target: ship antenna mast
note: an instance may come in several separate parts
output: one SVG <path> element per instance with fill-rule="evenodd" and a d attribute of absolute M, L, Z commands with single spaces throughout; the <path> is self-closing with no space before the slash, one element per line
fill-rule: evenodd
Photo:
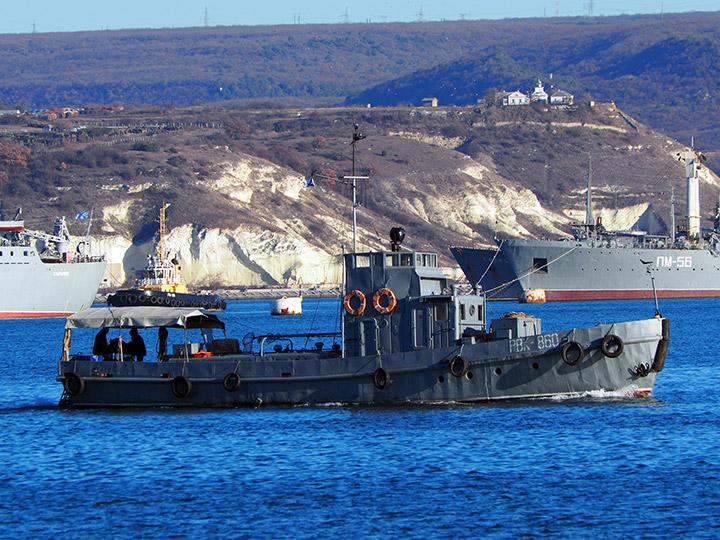
<path fill-rule="evenodd" d="M 671 216 L 670 214 L 671 226 L 670 236 L 671 240 L 671 246 L 674 246 L 675 242 L 676 233 L 675 222 L 675 205 L 674 188 L 671 188 L 670 208 Z"/>
<path fill-rule="evenodd" d="M 356 153 L 356 143 L 366 137 L 359 132 L 359 123 L 354 123 L 354 129 L 352 139 L 352 176 L 343 178 L 352 181 L 352 195 L 353 199 L 352 204 L 353 234 L 353 251 L 357 254 L 357 232 L 356 234 L 357 222 L 356 215 L 358 206 L 356 194 L 356 180 L 361 179 L 367 179 L 367 177 L 359 177 L 355 175 Z"/>
<path fill-rule="evenodd" d="M 156 254 L 158 258 L 162 259 L 165 255 L 165 243 L 164 243 L 166 232 L 166 220 L 165 211 L 171 204 L 163 202 L 163 204 L 160 209 L 159 222 L 159 239 L 156 246 Z"/>
<path fill-rule="evenodd" d="M 594 218 L 592 210 L 591 191 L 591 181 L 592 177 L 591 162 L 591 156 L 592 155 L 588 154 L 588 164 L 587 187 L 586 216 L 586 224 L 588 228 L 588 231 L 590 231 L 594 224 Z"/>
<path fill-rule="evenodd" d="M 353 252 L 357 254 L 357 207 L 361 205 L 357 201 L 356 191 L 357 187 L 356 180 L 369 180 L 368 176 L 355 176 L 356 151 L 355 144 L 359 141 L 367 137 L 359 132 L 359 125 L 355 122 L 351 145 L 352 147 L 352 176 L 343 176 L 342 179 L 325 176 L 321 174 L 313 173 L 306 183 L 306 187 L 315 186 L 314 179 L 319 178 L 332 181 L 341 184 L 350 186 L 352 190 L 352 211 L 353 233 Z"/>

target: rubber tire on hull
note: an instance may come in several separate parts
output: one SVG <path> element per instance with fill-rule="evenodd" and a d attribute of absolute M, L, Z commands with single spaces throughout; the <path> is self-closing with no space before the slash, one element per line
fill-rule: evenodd
<path fill-rule="evenodd" d="M 85 382 L 82 376 L 76 373 L 72 372 L 67 372 L 63 381 L 63 386 L 68 395 L 72 397 L 82 394 L 85 388 Z"/>
<path fill-rule="evenodd" d="M 450 373 L 454 376 L 458 378 L 462 377 L 468 372 L 469 368 L 469 364 L 467 360 L 461 356 L 455 356 L 450 362 L 449 367 Z"/>
<path fill-rule="evenodd" d="M 383 368 L 377 368 L 373 374 L 373 383 L 378 389 L 383 390 L 389 385 L 390 381 L 390 375 L 388 371 Z"/>
<path fill-rule="evenodd" d="M 224 379 L 222 384 L 224 389 L 229 392 L 233 392 L 237 390 L 241 384 L 241 380 L 238 374 L 233 372 L 226 375 Z"/>
<path fill-rule="evenodd" d="M 171 386 L 171 390 L 174 396 L 182 399 L 187 397 L 190 393 L 192 389 L 192 383 L 187 377 L 180 375 L 172 379 Z"/>
<path fill-rule="evenodd" d="M 585 356 L 585 351 L 581 344 L 575 341 L 569 341 L 563 346 L 561 355 L 563 360 L 566 364 L 574 366 L 579 364 Z"/>
<path fill-rule="evenodd" d="M 601 343 L 600 348 L 603 355 L 609 358 L 615 358 L 619 357 L 622 353 L 624 348 L 624 344 L 622 340 L 619 336 L 613 334 L 609 334 L 604 337 Z"/>

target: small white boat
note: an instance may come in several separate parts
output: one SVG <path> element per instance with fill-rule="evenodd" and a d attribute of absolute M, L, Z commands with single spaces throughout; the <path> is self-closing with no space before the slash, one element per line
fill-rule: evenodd
<path fill-rule="evenodd" d="M 284 296 L 274 301 L 271 311 L 271 315 L 302 315 L 302 296 L 296 297 L 290 297 Z"/>

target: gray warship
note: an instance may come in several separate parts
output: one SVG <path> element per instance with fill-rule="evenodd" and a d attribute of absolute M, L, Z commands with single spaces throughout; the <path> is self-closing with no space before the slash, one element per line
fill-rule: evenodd
<path fill-rule="evenodd" d="M 67 318 L 57 379 L 63 386 L 62 405 L 74 407 L 222 407 L 307 404 L 390 404 L 493 401 L 581 395 L 593 392 L 614 392 L 634 396 L 648 395 L 663 368 L 669 344 L 669 322 L 658 314 L 648 319 L 545 332 L 540 319 L 516 312 L 487 322 L 485 297 L 480 294 L 459 294 L 439 268 L 437 253 L 407 251 L 400 248 L 405 231 L 393 228 L 391 251 L 344 254 L 344 294 L 340 300 L 343 319 L 338 333 L 281 336 L 248 334 L 242 339 L 228 338 L 219 316 L 198 309 L 151 307 L 109 307 L 88 309 Z M 71 333 L 82 329 L 100 332 L 92 352 L 71 350 Z M 150 340 L 157 336 L 157 358 L 142 359 L 146 346 L 136 347 L 137 336 Z M 316 343 L 308 350 L 297 346 L 309 340 Z M 136 336 L 124 344 L 126 332 Z"/>
<path fill-rule="evenodd" d="M 90 307 L 94 301 L 107 264 L 103 256 L 89 255 L 89 242 L 85 241 L 73 246 L 64 217 L 56 218 L 52 234 L 27 229 L 19 211 L 13 220 L 0 221 L 0 287 L 2 294 L 0 301 L 0 318 L 65 317 L 70 314 Z"/>
<path fill-rule="evenodd" d="M 484 290 L 489 298 L 515 300 L 526 302 L 589 300 L 611 300 L 652 298 L 651 275 L 654 279 L 658 298 L 720 297 L 720 218 L 716 217 L 713 230 L 702 231 L 700 225 L 698 173 L 703 158 L 696 151 L 688 150 L 679 158 L 685 162 L 687 182 L 687 225 L 676 228 L 674 224 L 674 208 L 671 212 L 671 235 L 654 235 L 639 231 L 612 232 L 604 229 L 601 221 L 593 219 L 590 195 L 590 174 L 588 180 L 586 221 L 574 228 L 572 237 L 556 240 L 504 238 L 495 238 L 496 248 L 451 247 L 451 251 L 471 284 Z"/>

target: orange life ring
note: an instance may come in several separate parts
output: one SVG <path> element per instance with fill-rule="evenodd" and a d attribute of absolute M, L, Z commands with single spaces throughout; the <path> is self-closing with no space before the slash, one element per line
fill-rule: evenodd
<path fill-rule="evenodd" d="M 366 307 L 366 299 L 365 294 L 356 289 L 349 292 L 345 297 L 343 303 L 344 308 L 348 314 L 353 315 L 362 315 Z M 359 301 L 359 306 L 356 308 L 352 308 L 351 303 L 352 299 L 356 297 Z"/>
<path fill-rule="evenodd" d="M 374 294 L 373 299 L 373 306 L 379 313 L 383 314 L 387 314 L 393 311 L 393 310 L 397 304 L 397 299 L 394 293 L 391 289 L 387 288 L 381 288 Z M 386 296 L 388 300 L 388 305 L 386 306 L 381 305 L 381 299 Z"/>

